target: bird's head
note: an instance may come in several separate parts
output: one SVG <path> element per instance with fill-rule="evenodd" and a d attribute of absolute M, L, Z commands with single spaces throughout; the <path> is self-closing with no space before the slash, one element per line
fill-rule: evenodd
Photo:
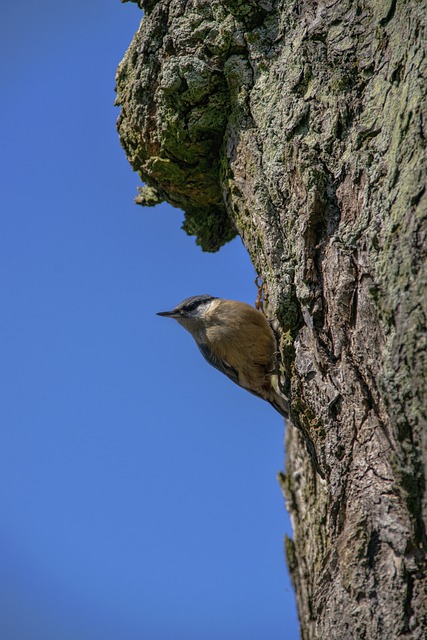
<path fill-rule="evenodd" d="M 219 298 L 206 294 L 194 296 L 185 299 L 176 306 L 176 307 L 169 311 L 159 312 L 156 315 L 175 319 L 197 339 L 197 335 L 204 326 L 206 320 L 206 316 L 213 302 Z"/>

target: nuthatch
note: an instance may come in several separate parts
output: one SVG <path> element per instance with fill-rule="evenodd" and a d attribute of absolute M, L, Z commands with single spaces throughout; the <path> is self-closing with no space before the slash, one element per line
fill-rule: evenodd
<path fill-rule="evenodd" d="M 234 382 L 251 393 L 269 402 L 286 419 L 289 411 L 288 403 L 279 390 L 276 360 L 277 349 L 275 336 L 268 322 L 262 313 L 246 303 L 214 297 L 206 294 L 187 298 L 170 311 L 156 313 L 157 315 L 176 319 L 193 337 L 201 353 L 210 364 L 226 375 Z"/>

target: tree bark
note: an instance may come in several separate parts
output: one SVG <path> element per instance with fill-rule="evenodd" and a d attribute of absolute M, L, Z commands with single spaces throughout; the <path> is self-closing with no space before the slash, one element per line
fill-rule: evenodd
<path fill-rule="evenodd" d="M 185 231 L 195 235 L 204 250 L 213 251 L 239 233 L 267 290 L 269 313 L 278 323 L 280 353 L 292 412 L 286 428 L 286 471 L 280 478 L 294 530 L 294 539 L 286 541 L 287 560 L 295 589 L 303 639 L 423 639 L 427 626 L 426 535 L 426 429 L 427 201 L 426 2 L 422 0 L 157 0 L 139 2 L 146 13 L 117 73 L 117 102 L 122 108 L 117 127 L 130 162 L 146 184 L 136 200 L 147 205 L 164 199 L 186 211 Z"/>

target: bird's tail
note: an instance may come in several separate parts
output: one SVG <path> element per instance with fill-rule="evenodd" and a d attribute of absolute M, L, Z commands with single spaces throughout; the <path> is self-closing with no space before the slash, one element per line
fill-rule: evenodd
<path fill-rule="evenodd" d="M 274 408 L 280 414 L 286 419 L 290 418 L 289 417 L 289 403 L 280 386 L 279 376 L 275 374 L 271 376 L 271 397 L 267 399 Z"/>

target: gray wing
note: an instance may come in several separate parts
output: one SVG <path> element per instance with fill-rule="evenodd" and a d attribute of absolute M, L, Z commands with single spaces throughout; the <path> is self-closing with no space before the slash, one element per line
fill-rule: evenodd
<path fill-rule="evenodd" d="M 237 371 L 231 366 L 224 362 L 213 353 L 206 344 L 201 343 L 197 343 L 198 348 L 207 362 L 219 371 L 228 377 L 239 386 L 257 397 L 266 400 L 262 395 L 240 384 Z M 289 418 L 289 408 L 287 400 L 277 395 L 276 398 L 267 400 L 274 408 L 277 412 L 287 419 Z"/>
<path fill-rule="evenodd" d="M 209 364 L 228 377 L 235 383 L 242 388 L 259 398 L 264 399 L 262 395 L 245 386 L 240 384 L 239 380 L 238 373 L 232 366 L 221 360 L 212 352 L 206 344 L 201 343 L 197 345 L 200 351 Z"/>
<path fill-rule="evenodd" d="M 197 346 L 202 354 L 209 364 L 228 377 L 234 382 L 240 386 L 237 371 L 232 367 L 218 358 L 209 348 L 206 344 L 200 343 Z"/>

